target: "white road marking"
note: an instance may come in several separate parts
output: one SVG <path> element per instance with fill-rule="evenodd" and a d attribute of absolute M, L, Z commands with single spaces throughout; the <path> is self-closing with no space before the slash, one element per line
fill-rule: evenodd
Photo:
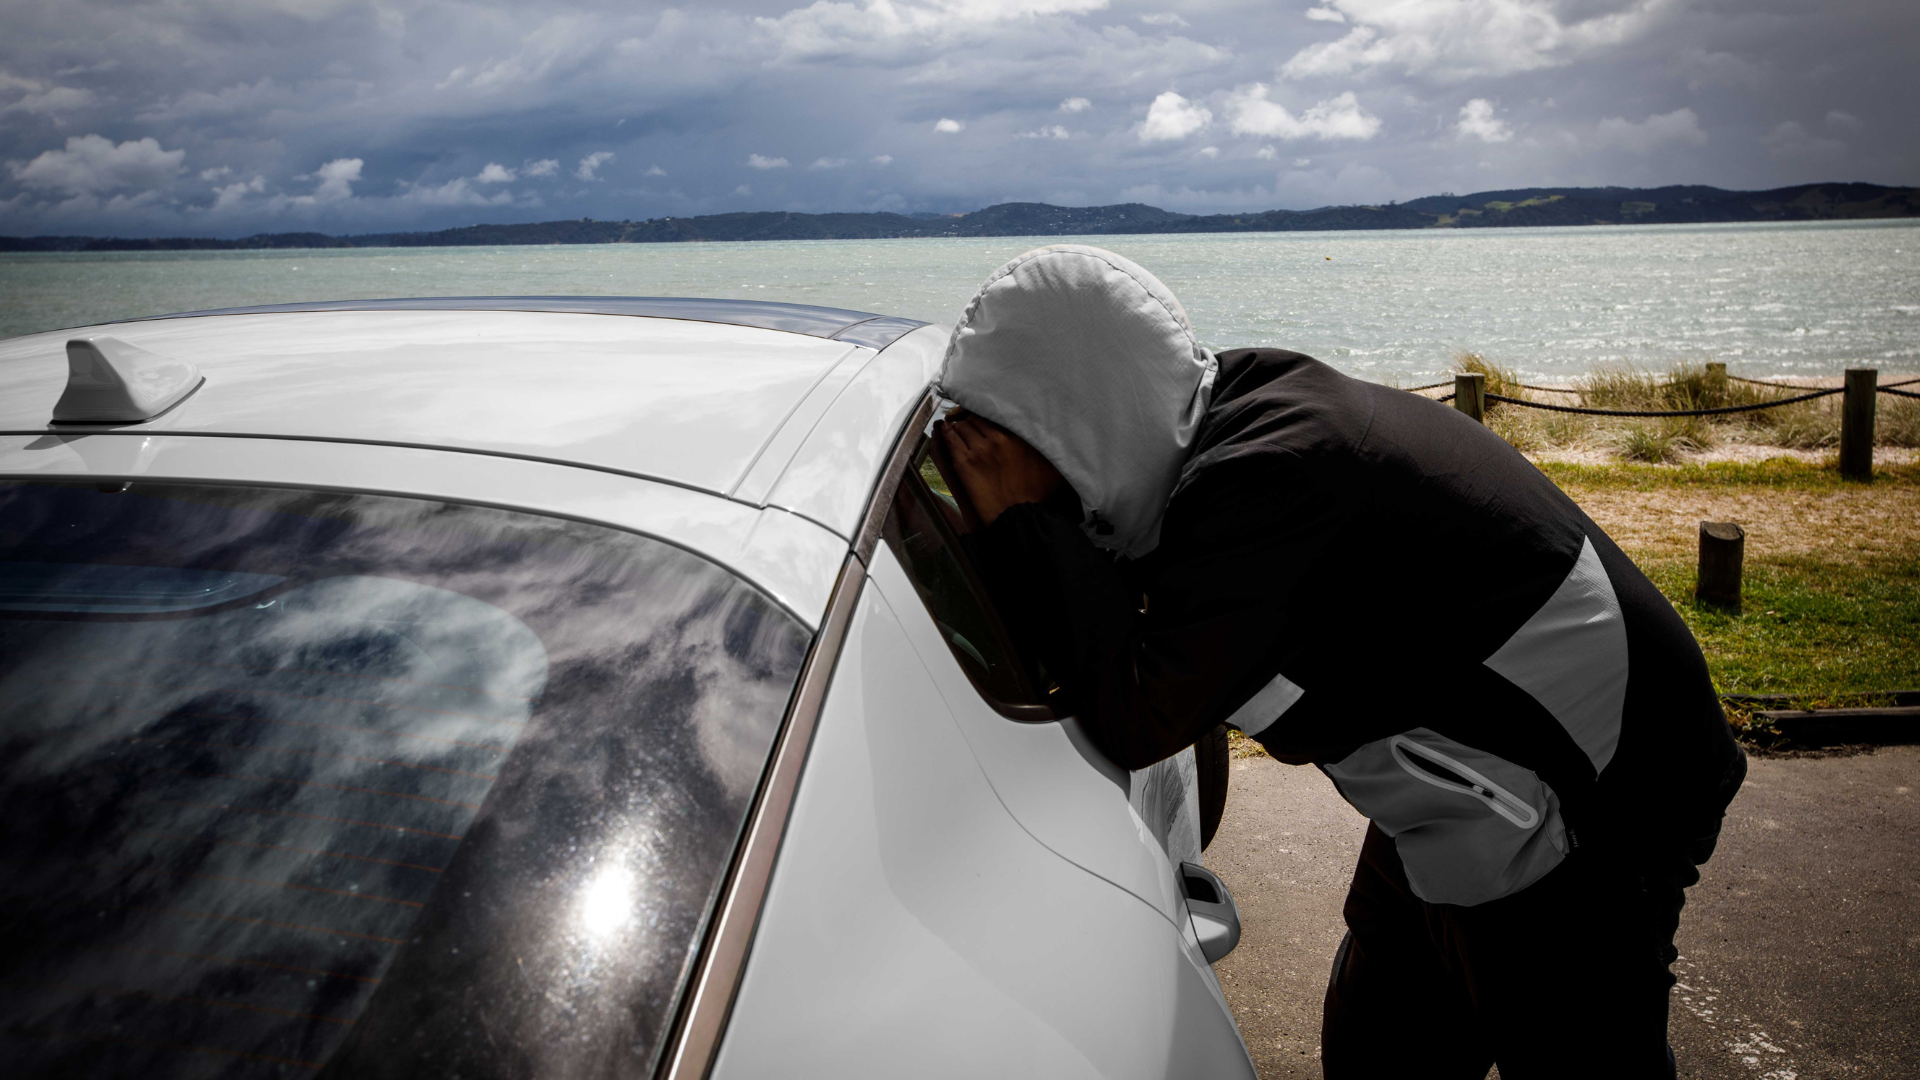
<path fill-rule="evenodd" d="M 1687 958 L 1682 955 L 1672 967 L 1679 980 L 1673 994 L 1683 1008 L 1725 1037 L 1724 1047 L 1736 1057 L 1760 1080 L 1801 1080 L 1801 1074 L 1788 1049 L 1775 1043 L 1772 1037 L 1749 1020 L 1722 1007 L 1720 1003 L 1721 994 Z"/>

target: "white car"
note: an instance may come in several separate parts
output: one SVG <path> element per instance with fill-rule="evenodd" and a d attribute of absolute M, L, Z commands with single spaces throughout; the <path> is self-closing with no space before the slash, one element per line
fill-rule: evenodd
<path fill-rule="evenodd" d="M 926 433 L 940 405 L 930 388 L 948 333 L 910 320 L 766 302 L 579 297 L 361 301 L 194 313 L 0 341 L 0 808 L 7 818 L 0 1035 L 10 1076 L 654 1077 L 1251 1077 L 1254 1071 L 1210 967 L 1239 937 L 1232 897 L 1203 868 L 1193 754 L 1130 775 L 1049 706 L 1044 673 L 1015 654 L 973 574 Z"/>

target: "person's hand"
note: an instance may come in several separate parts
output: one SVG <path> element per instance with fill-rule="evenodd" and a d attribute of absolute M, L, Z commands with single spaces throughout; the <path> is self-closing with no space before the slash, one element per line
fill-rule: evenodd
<path fill-rule="evenodd" d="M 961 486 L 983 524 L 991 525 L 1006 508 L 1024 503 L 1045 501 L 1066 487 L 1066 481 L 1052 464 L 1018 436 L 983 418 L 965 413 L 939 423 L 936 437 L 942 439 L 957 476 L 951 479 Z"/>

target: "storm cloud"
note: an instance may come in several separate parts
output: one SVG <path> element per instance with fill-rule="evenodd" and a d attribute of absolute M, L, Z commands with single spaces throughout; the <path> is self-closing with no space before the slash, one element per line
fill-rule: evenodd
<path fill-rule="evenodd" d="M 341 0 L 226 0 L 131 6 L 94 0 L 5 0 L 0 56 L 0 233 L 243 234 L 267 230 L 381 231 L 576 217 L 632 219 L 754 209 L 960 211 L 1011 199 L 1083 204 L 1140 201 L 1191 212 L 1295 208 L 1527 185 L 1705 183 L 1744 189 L 1829 180 L 1920 181 L 1920 121 L 1914 110 L 1920 6 L 1892 0 L 1358 0 L 1160 3 L 1089 0 L 776 0 L 673 6 L 643 2 L 516 4 Z"/>

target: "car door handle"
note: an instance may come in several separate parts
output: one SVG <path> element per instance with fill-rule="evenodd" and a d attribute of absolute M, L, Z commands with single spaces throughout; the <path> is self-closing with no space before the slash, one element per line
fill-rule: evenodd
<path fill-rule="evenodd" d="M 1238 944 L 1241 934 L 1240 917 L 1231 893 L 1216 875 L 1198 864 L 1182 862 L 1179 869 L 1186 904 L 1202 953 L 1210 964 L 1216 963 L 1230 953 Z"/>

